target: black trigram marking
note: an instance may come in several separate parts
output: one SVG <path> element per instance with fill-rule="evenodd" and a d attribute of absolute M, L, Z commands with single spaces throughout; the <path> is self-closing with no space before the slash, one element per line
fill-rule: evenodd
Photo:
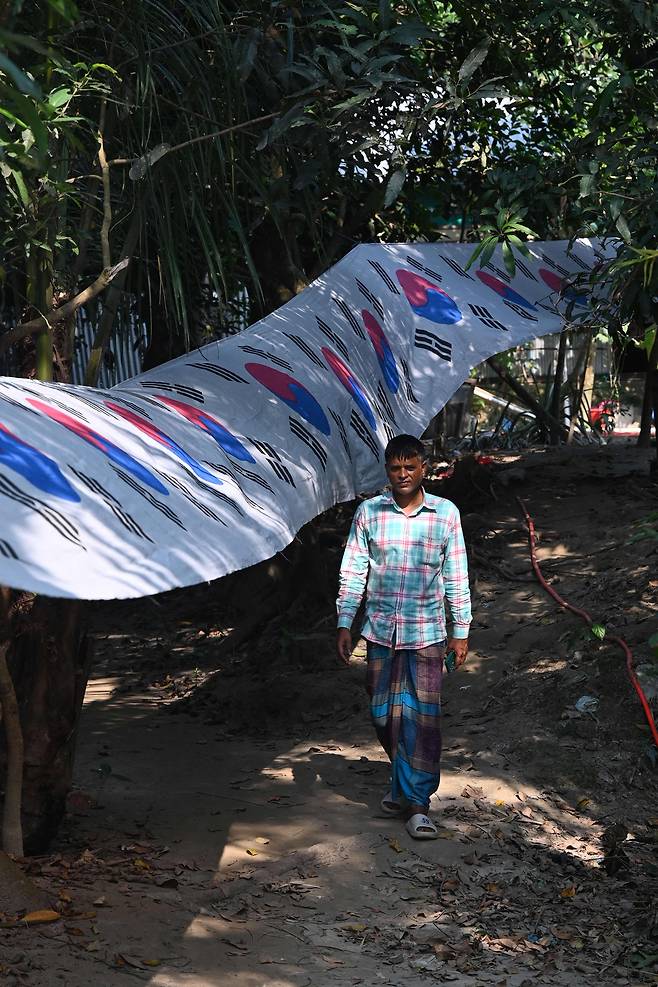
<path fill-rule="evenodd" d="M 542 252 L 541 256 L 544 262 L 550 267 L 565 277 L 568 277 L 570 272 L 554 261 L 544 253 Z"/>
<path fill-rule="evenodd" d="M 249 439 L 252 445 L 266 457 L 281 461 L 281 458 L 277 450 L 268 443 L 261 441 L 262 440 Z"/>
<path fill-rule="evenodd" d="M 248 383 L 248 381 L 233 371 L 220 365 L 206 362 L 199 362 L 195 363 L 188 363 L 187 366 L 206 371 L 216 375 L 228 381 L 238 383 Z"/>
<path fill-rule="evenodd" d="M 507 307 L 511 309 L 517 314 L 523 318 L 530 321 L 536 322 L 538 321 L 537 317 L 532 314 L 522 307 L 504 298 L 503 302 Z"/>
<path fill-rule="evenodd" d="M 241 345 L 239 348 L 249 355 L 254 355 L 270 361 L 280 367 L 289 371 L 292 371 L 292 366 L 285 360 L 270 352 L 269 351 L 247 345 Z"/>
<path fill-rule="evenodd" d="M 153 540 L 130 514 L 123 509 L 118 499 L 97 480 L 77 470 L 69 464 L 69 468 L 85 487 L 101 499 L 120 523 L 132 534 L 153 543 Z"/>
<path fill-rule="evenodd" d="M 82 395 L 77 391 L 60 384 L 45 384 L 50 389 L 56 390 L 60 395 L 62 392 L 70 394 L 74 398 L 88 407 L 98 414 L 102 415 L 110 419 L 116 420 L 116 415 L 100 402 L 96 402 Z M 60 406 L 70 414 L 72 413 L 71 406 L 63 403 Z M 85 420 L 76 408 L 74 413 L 83 420 Z M 53 404 L 57 403 L 52 397 L 47 398 Z"/>
<path fill-rule="evenodd" d="M 453 271 L 455 273 L 461 277 L 471 280 L 473 280 L 472 276 L 463 268 L 456 262 L 451 258 L 445 255 L 441 254 L 441 256 L 444 261 Z"/>
<path fill-rule="evenodd" d="M 4 393 L 0 393 L 0 399 L 14 407 L 23 411 L 25 411 L 42 418 L 41 413 L 34 408 L 19 401 L 18 401 Z"/>
<path fill-rule="evenodd" d="M 78 420 L 88 423 L 90 419 L 76 408 L 72 410 L 71 405 L 59 400 L 50 394 L 47 394 L 47 403 L 56 407 L 63 411 L 69 416 L 73 416 Z M 95 411 L 99 411 L 101 414 L 105 413 L 105 417 L 113 418 L 117 417 L 110 413 L 108 409 L 98 408 L 92 405 Z"/>
<path fill-rule="evenodd" d="M 316 321 L 319 329 L 325 336 L 338 350 L 346 361 L 349 361 L 349 351 L 338 335 L 320 318 L 316 314 Z"/>
<path fill-rule="evenodd" d="M 295 488 L 295 484 L 291 473 L 283 463 L 281 457 L 276 449 L 269 444 L 259 440 L 249 439 L 252 444 L 266 459 L 270 467 L 278 478 L 289 485 Z"/>
<path fill-rule="evenodd" d="M 515 258 L 516 268 L 524 274 L 526 278 L 531 279 L 537 282 L 537 278 L 527 265 L 522 261 Z"/>
<path fill-rule="evenodd" d="M 290 429 L 292 433 L 302 440 L 318 459 L 323 470 L 326 471 L 327 459 L 327 452 L 323 447 L 301 422 L 291 416 L 290 415 L 289 420 Z"/>
<path fill-rule="evenodd" d="M 112 397 L 113 401 L 127 408 L 137 414 L 151 421 L 151 416 L 148 412 L 142 405 L 138 405 L 121 397 L 122 398 L 116 397 L 113 393 Z M 145 397 L 141 401 L 157 406 L 160 410 L 164 409 L 161 403 L 149 398 Z"/>
<path fill-rule="evenodd" d="M 352 428 L 371 451 L 377 460 L 380 461 L 380 452 L 376 441 L 364 422 L 353 408 L 351 415 L 350 424 Z"/>
<path fill-rule="evenodd" d="M 183 530 L 187 530 L 177 514 L 165 504 L 158 500 L 154 495 L 139 484 L 134 478 L 117 467 L 113 464 L 113 469 L 117 476 L 121 479 L 137 493 L 141 496 L 157 510 Z"/>
<path fill-rule="evenodd" d="M 381 318 L 384 319 L 384 309 L 382 304 L 376 296 L 374 296 L 367 286 L 362 283 L 357 277 L 355 281 L 360 292 L 373 306 Z"/>
<path fill-rule="evenodd" d="M 389 291 L 398 295 L 400 294 L 399 290 L 389 275 L 383 267 L 378 261 L 369 260 L 368 262 L 371 266 L 384 282 Z"/>
<path fill-rule="evenodd" d="M 253 482 L 272 493 L 274 492 L 268 481 L 258 474 L 241 466 L 236 462 L 232 460 L 232 469 L 241 476 Z M 231 471 L 225 465 L 209 463 L 212 468 L 221 474 L 228 475 L 235 479 Z"/>
<path fill-rule="evenodd" d="M 175 477 L 162 471 L 157 471 L 160 476 L 175 488 L 198 510 L 206 516 L 227 527 L 227 523 L 208 506 L 200 501 L 190 492 L 188 488 Z M 229 498 L 225 497 L 226 502 L 232 503 Z"/>
<path fill-rule="evenodd" d="M 223 464 L 216 464 L 209 462 L 204 463 L 225 477 L 228 477 L 237 488 L 244 499 L 248 503 L 255 509 L 262 513 L 267 514 L 266 510 L 246 493 L 235 475 L 230 468 Z M 274 493 L 271 487 L 264 478 L 258 477 L 261 486 L 266 489 L 271 493 Z M 239 512 L 240 510 L 237 504 L 233 504 Z M 240 467 L 237 471 L 240 472 Z"/>
<path fill-rule="evenodd" d="M 201 390 L 185 385 L 175 385 L 165 381 L 159 381 L 150 380 L 146 381 L 138 381 L 141 387 L 171 392 L 178 394 L 178 395 L 200 403 L 204 403 L 204 396 Z"/>
<path fill-rule="evenodd" d="M 452 354 L 452 344 L 426 329 L 418 328 L 415 335 L 415 346 L 432 352 L 446 362 L 451 362 Z"/>
<path fill-rule="evenodd" d="M 498 277 L 501 280 L 505 283 L 510 284 L 512 279 L 507 272 L 503 271 L 491 262 L 486 265 L 486 268 L 494 272 Z"/>
<path fill-rule="evenodd" d="M 18 560 L 19 558 L 16 552 L 9 542 L 5 541 L 7 540 L 0 539 L 0 553 L 3 557 L 8 558 L 15 560 Z"/>
<path fill-rule="evenodd" d="M 366 338 L 364 330 L 358 320 L 345 301 L 337 296 L 333 295 L 332 299 L 352 328 L 356 335 L 362 339 Z"/>
<path fill-rule="evenodd" d="M 78 529 L 69 519 L 46 503 L 26 493 L 11 480 L 0 474 L 0 493 L 13 501 L 31 509 L 40 516 L 62 537 L 84 551 L 87 551 L 80 539 Z"/>
<path fill-rule="evenodd" d="M 383 419 L 388 419 L 393 425 L 397 425 L 395 416 L 387 394 L 380 380 L 377 389 L 377 396 L 381 406 L 380 411 L 380 417 Z M 381 409 L 383 409 L 383 413 L 381 413 Z"/>
<path fill-rule="evenodd" d="M 509 331 L 508 327 L 495 319 L 491 314 L 486 307 L 469 303 L 469 307 L 474 315 L 478 318 L 481 323 L 490 328 L 496 329 L 500 331 Z"/>
<path fill-rule="evenodd" d="M 342 444 L 349 460 L 352 461 L 352 457 L 346 432 L 344 423 L 338 414 L 329 407 L 329 411 L 338 429 Z"/>
<path fill-rule="evenodd" d="M 413 404 L 420 404 L 414 393 L 411 384 L 411 377 L 409 368 L 407 363 L 402 357 L 400 361 L 405 381 L 405 388 L 408 401 Z"/>
<path fill-rule="evenodd" d="M 443 276 L 437 272 L 424 265 L 414 258 L 408 255 L 406 256 L 406 262 L 417 271 L 427 275 L 439 283 L 443 281 Z"/>
<path fill-rule="evenodd" d="M 183 470 L 190 482 L 205 494 L 210 496 L 216 500 L 236 511 L 240 516 L 244 516 L 244 512 L 234 500 L 219 490 L 207 480 L 203 480 L 196 475 L 186 464 L 179 463 L 179 467 Z"/>
<path fill-rule="evenodd" d="M 312 362 L 322 371 L 326 371 L 326 366 L 308 344 L 300 337 L 294 334 L 287 333 L 283 333 L 286 337 L 298 347 L 307 357 Z"/>
<path fill-rule="evenodd" d="M 583 271 L 590 272 L 591 268 L 589 264 L 581 258 L 574 253 L 568 251 L 568 256 L 570 260 L 580 267 Z"/>
<path fill-rule="evenodd" d="M 560 315 L 559 309 L 556 306 L 549 303 L 544 303 L 538 300 L 535 304 L 540 308 L 549 313 L 553 315 Z"/>

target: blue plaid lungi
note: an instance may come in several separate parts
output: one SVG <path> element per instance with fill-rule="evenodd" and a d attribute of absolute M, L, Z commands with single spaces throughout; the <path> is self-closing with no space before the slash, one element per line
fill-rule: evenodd
<path fill-rule="evenodd" d="M 438 788 L 440 780 L 440 761 L 442 748 L 440 703 L 445 642 L 416 650 L 396 650 L 392 647 L 368 642 L 367 653 L 368 658 L 366 685 L 370 700 L 371 714 L 378 738 L 391 762 L 391 790 L 394 801 L 404 800 L 427 811 L 431 796 Z"/>

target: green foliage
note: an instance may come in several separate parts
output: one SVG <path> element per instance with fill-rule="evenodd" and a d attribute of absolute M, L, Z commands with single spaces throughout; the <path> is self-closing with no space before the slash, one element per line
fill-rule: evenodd
<path fill-rule="evenodd" d="M 605 626 L 599 623 L 593 623 L 590 628 L 591 633 L 598 641 L 603 641 L 606 635 L 606 630 Z"/>
<path fill-rule="evenodd" d="M 27 301 L 34 253 L 55 294 L 97 274 L 101 264 L 101 225 L 110 208 L 109 245 L 113 261 L 129 246 L 135 257 L 126 286 L 162 340 L 193 345 L 208 324 L 215 330 L 244 284 L 261 313 L 283 302 L 359 241 L 438 239 L 448 222 L 479 242 L 476 262 L 486 266 L 499 242 L 510 274 L 528 238 L 574 237 L 588 233 L 621 238 L 618 264 L 604 275 L 614 290 L 592 310 L 595 324 L 650 345 L 656 323 L 658 202 L 656 178 L 658 8 L 628 0 L 597 0 L 585 6 L 547 0 L 540 5 L 433 1 L 308 3 L 130 0 L 118 7 L 107 0 L 85 0 L 77 9 L 67 0 L 13 4 L 0 32 L 0 242 L 10 300 L 18 313 Z M 100 130 L 109 162 L 110 196 L 105 200 L 98 157 Z"/>

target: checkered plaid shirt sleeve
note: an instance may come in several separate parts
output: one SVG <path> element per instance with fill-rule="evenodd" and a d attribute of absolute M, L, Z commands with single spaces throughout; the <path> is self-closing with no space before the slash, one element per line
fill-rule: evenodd
<path fill-rule="evenodd" d="M 339 585 L 339 593 L 337 602 L 338 618 L 338 627 L 351 628 L 365 591 L 369 568 L 369 554 L 367 533 L 364 518 L 365 507 L 362 503 L 356 511 L 348 538 L 340 570 Z"/>
<path fill-rule="evenodd" d="M 456 638 L 467 638 L 472 617 L 468 573 L 468 564 L 459 511 L 455 508 L 451 522 L 445 550 L 445 559 L 443 569 L 443 577 L 445 598 L 452 618 L 452 636 Z"/>

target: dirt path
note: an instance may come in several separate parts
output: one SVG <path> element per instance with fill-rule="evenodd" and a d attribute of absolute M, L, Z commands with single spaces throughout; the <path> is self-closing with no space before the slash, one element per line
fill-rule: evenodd
<path fill-rule="evenodd" d="M 331 615 L 311 614 L 308 628 L 279 630 L 279 655 L 240 653 L 211 674 L 219 620 L 209 596 L 197 598 L 190 618 L 180 598 L 162 608 L 147 602 L 103 609 L 97 620 L 99 671 L 89 686 L 71 811 L 55 854 L 29 864 L 37 880 L 56 894 L 64 919 L 52 925 L 0 932 L 0 966 L 7 984 L 116 987 L 137 978 L 156 987 L 349 987 L 353 985 L 553 985 L 658 983 L 656 904 L 658 788 L 641 711 L 625 677 L 619 651 L 584 634 L 576 619 L 560 613 L 528 574 L 527 544 L 512 493 L 522 493 L 541 531 L 541 553 L 559 591 L 619 630 L 646 659 L 648 636 L 658 629 L 656 541 L 649 537 L 631 541 L 655 506 L 642 455 L 633 450 L 609 449 L 582 455 L 536 453 L 510 464 L 512 483 L 496 485 L 497 497 L 468 515 L 477 572 L 474 653 L 465 670 L 447 680 L 444 699 L 445 751 L 443 782 L 434 809 L 442 839 L 419 845 L 407 836 L 400 822 L 376 815 L 388 771 L 368 725 L 362 649 L 345 670 L 333 661 Z M 575 703 L 584 694 L 600 700 L 594 716 L 576 712 Z"/>

